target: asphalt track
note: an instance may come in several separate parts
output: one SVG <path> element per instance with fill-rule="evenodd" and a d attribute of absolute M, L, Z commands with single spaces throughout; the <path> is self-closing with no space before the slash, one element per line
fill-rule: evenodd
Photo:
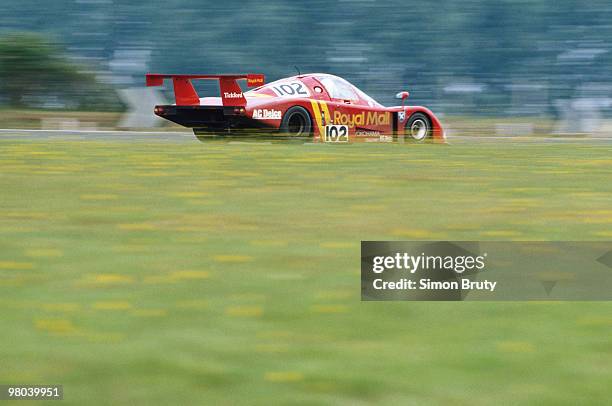
<path fill-rule="evenodd" d="M 176 131 L 128 131 L 106 130 L 95 131 L 65 130 L 0 129 L 0 140 L 13 139 L 51 139 L 74 140 L 114 140 L 137 141 L 188 142 L 197 141 L 192 132 Z M 459 143 L 511 142 L 538 143 L 556 143 L 561 142 L 584 143 L 612 143 L 612 136 L 566 136 L 562 135 L 552 136 L 461 136 L 456 135 L 447 137 L 448 144 Z M 264 143 L 273 140 L 273 137 L 264 138 L 257 136 L 249 137 L 241 136 L 223 137 L 210 139 L 215 142 L 224 141 L 228 142 L 253 141 L 259 140 Z M 309 140 L 304 140 L 304 144 L 310 144 Z M 276 141 L 283 142 L 282 138 Z"/>

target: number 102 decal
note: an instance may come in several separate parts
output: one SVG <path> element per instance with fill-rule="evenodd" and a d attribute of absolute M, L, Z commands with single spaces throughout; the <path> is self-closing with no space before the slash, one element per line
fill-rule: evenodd
<path fill-rule="evenodd" d="M 307 87 L 303 83 L 299 82 L 286 82 L 272 86 L 271 87 L 272 89 L 278 97 L 309 97 L 310 93 Z"/>
<path fill-rule="evenodd" d="M 325 125 L 325 137 L 323 141 L 331 143 L 349 143 L 349 136 L 348 138 L 349 131 L 349 127 L 345 125 Z"/>

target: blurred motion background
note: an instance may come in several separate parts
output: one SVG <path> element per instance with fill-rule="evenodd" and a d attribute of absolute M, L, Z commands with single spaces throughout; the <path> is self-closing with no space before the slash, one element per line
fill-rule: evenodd
<path fill-rule="evenodd" d="M 328 72 L 342 76 L 385 105 L 397 104 L 392 95 L 403 89 L 411 91 L 411 104 L 425 104 L 447 119 L 452 129 L 465 133 L 478 133 L 479 128 L 502 135 L 519 135 L 539 132 L 602 134 L 612 129 L 612 52 L 612 5 L 607 1 L 506 0 L 493 2 L 444 0 L 425 4 L 421 2 L 357 0 L 322 1 L 278 0 L 259 1 L 139 0 L 58 0 L 51 2 L 5 0 L 0 18 L 0 124 L 1 128 L 27 127 L 143 127 L 159 125 L 156 121 L 125 121 L 121 113 L 131 109 L 130 97 L 147 106 L 139 113 L 143 114 L 162 97 L 173 100 L 169 93 L 144 97 L 134 89 L 143 88 L 145 72 L 195 73 L 264 72 L 268 81 L 302 72 Z M 84 111 L 104 114 L 80 114 Z"/>

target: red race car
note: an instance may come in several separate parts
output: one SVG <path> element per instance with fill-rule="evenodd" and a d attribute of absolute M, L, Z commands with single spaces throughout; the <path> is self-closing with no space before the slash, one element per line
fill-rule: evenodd
<path fill-rule="evenodd" d="M 444 141 L 445 135 L 440 122 L 428 108 L 416 106 L 405 106 L 385 107 L 342 78 L 328 74 L 302 74 L 265 84 L 263 74 L 209 75 L 146 74 L 146 86 L 161 86 L 166 78 L 172 79 L 176 103 L 172 105 L 157 105 L 154 110 L 156 115 L 192 129 L 198 138 L 206 138 L 210 136 L 249 133 L 256 129 L 266 133 L 274 133 L 294 137 L 312 137 L 314 141 L 327 142 L 371 141 L 392 141 L 396 139 L 410 139 L 416 141 Z M 191 82 L 195 79 L 219 80 L 220 97 L 199 97 Z M 243 92 L 238 80 L 246 80 L 248 87 L 253 89 Z M 409 92 L 399 92 L 396 97 L 402 99 L 403 104 Z"/>

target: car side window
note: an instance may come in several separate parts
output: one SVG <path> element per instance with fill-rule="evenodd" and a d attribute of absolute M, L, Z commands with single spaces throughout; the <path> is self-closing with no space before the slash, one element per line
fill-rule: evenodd
<path fill-rule="evenodd" d="M 357 94 L 349 83 L 345 81 L 338 78 L 332 77 L 320 77 L 316 78 L 325 86 L 330 97 L 336 99 L 353 100 L 357 100 L 358 98 Z"/>

